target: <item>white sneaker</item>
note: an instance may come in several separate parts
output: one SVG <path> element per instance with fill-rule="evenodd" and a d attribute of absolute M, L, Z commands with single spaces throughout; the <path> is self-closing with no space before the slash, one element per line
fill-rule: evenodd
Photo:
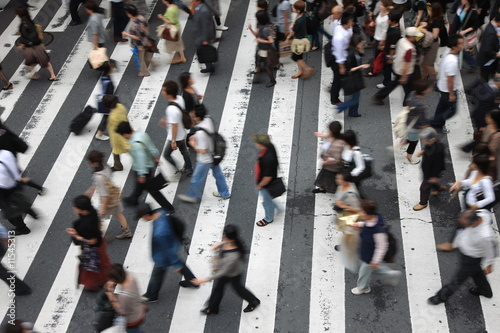
<path fill-rule="evenodd" d="M 104 141 L 109 140 L 109 136 L 103 134 L 100 136 L 96 134 L 95 138 L 98 140 Z"/>
<path fill-rule="evenodd" d="M 226 199 L 228 199 L 231 197 L 223 197 L 218 191 L 214 191 L 213 194 L 215 197 Z"/>
<path fill-rule="evenodd" d="M 360 290 L 362 289 L 358 289 L 358 287 L 354 287 L 356 288 L 352 288 L 351 291 L 354 295 L 360 295 L 369 293 L 371 290 L 371 288 L 369 287 L 366 289 Z"/>
<path fill-rule="evenodd" d="M 420 163 L 420 159 L 410 158 L 405 158 L 405 161 L 403 161 L 407 164 L 410 164 L 415 165 Z"/>
<path fill-rule="evenodd" d="M 389 273 L 389 274 L 386 281 L 388 285 L 396 286 L 398 285 L 402 275 L 402 272 L 400 271 L 394 270 Z"/>
<path fill-rule="evenodd" d="M 197 199 L 184 194 L 179 194 L 178 197 L 180 200 L 185 202 L 192 203 L 197 203 L 198 201 Z"/>
<path fill-rule="evenodd" d="M 216 29 L 220 31 L 224 31 L 228 30 L 228 27 L 221 24 L 221 25 L 216 26 Z"/>
<path fill-rule="evenodd" d="M 382 83 L 380 83 L 376 85 L 376 88 L 381 89 L 385 87 L 386 86 Z"/>

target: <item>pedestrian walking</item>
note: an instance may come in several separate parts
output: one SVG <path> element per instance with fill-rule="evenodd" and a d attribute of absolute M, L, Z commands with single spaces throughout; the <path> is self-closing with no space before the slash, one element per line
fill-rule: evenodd
<path fill-rule="evenodd" d="M 135 206 L 139 204 L 139 197 L 144 190 L 148 191 L 161 207 L 173 213 L 174 208 L 170 202 L 166 199 L 160 191 L 149 187 L 147 182 L 154 182 L 154 177 L 155 169 L 159 161 L 159 152 L 152 142 L 151 139 L 147 133 L 134 131 L 129 122 L 122 122 L 117 127 L 116 132 L 129 141 L 130 148 L 129 153 L 133 160 L 132 168 L 136 176 L 135 188 L 131 194 L 122 200 L 128 205 Z"/>
<path fill-rule="evenodd" d="M 174 0 L 162 0 L 167 7 L 166 12 L 162 15 L 158 13 L 158 18 L 162 19 L 166 24 L 170 24 L 175 26 L 177 30 L 177 41 L 173 41 L 165 39 L 164 41 L 165 45 L 165 51 L 168 53 L 174 53 L 174 56 L 169 64 L 187 63 L 187 59 L 185 58 L 184 49 L 185 49 L 183 40 L 181 27 L 179 19 L 179 8 L 176 4 Z M 179 56 L 180 57 L 176 57 L 178 52 Z"/>
<path fill-rule="evenodd" d="M 229 29 L 227 26 L 223 25 L 220 19 L 221 13 L 220 9 L 219 0 L 206 0 L 206 3 L 208 7 L 211 11 L 216 24 L 216 29 L 220 31 L 225 31 Z"/>
<path fill-rule="evenodd" d="M 92 205 L 90 198 L 84 195 L 79 195 L 73 201 L 73 212 L 79 218 L 73 222 L 73 227 L 65 230 L 72 238 L 74 244 L 81 247 L 82 254 L 79 257 L 80 262 L 78 268 L 78 284 L 82 284 L 86 290 L 92 291 L 96 291 L 103 287 L 107 279 L 108 270 L 111 264 L 107 252 L 106 239 L 102 237 L 101 230 L 101 221 L 96 210 Z"/>
<path fill-rule="evenodd" d="M 459 78 L 460 74 L 459 67 L 459 60 L 458 55 L 463 50 L 464 38 L 460 35 L 453 35 L 449 37 L 448 42 L 449 52 L 443 56 L 438 75 L 437 86 L 440 93 L 440 98 L 436 108 L 434 117 L 431 121 L 431 126 L 437 130 L 446 133 L 450 132 L 446 129 L 445 124 L 446 120 L 454 116 L 456 112 L 457 96 L 457 91 L 459 84 Z"/>
<path fill-rule="evenodd" d="M 359 235 L 360 237 L 360 261 L 359 274 L 356 287 L 352 288 L 351 291 L 354 295 L 359 295 L 371 292 L 370 281 L 373 273 L 383 278 L 383 282 L 394 286 L 398 284 L 402 275 L 401 271 L 392 270 L 383 260 L 389 248 L 388 238 L 386 228 L 386 223 L 380 214 L 377 213 L 377 206 L 375 201 L 363 199 L 361 202 L 360 216 L 363 221 L 354 223 L 354 228 L 361 228 Z"/>
<path fill-rule="evenodd" d="M 201 105 L 196 107 L 194 112 L 190 113 L 195 125 L 195 134 L 189 138 L 189 144 L 197 152 L 197 159 L 195 169 L 191 179 L 191 184 L 186 193 L 178 195 L 180 200 L 191 203 L 196 203 L 200 201 L 202 197 L 202 187 L 206 179 L 209 170 L 212 170 L 212 174 L 216 181 L 217 191 L 213 192 L 214 196 L 225 199 L 229 199 L 231 195 L 228 188 L 226 180 L 220 166 L 214 164 L 213 154 L 215 149 L 213 135 L 215 131 L 213 120 L 206 114 L 206 109 Z"/>
<path fill-rule="evenodd" d="M 130 150 L 130 145 L 127 139 L 126 139 L 121 135 L 117 133 L 118 125 L 123 122 L 128 122 L 127 111 L 124 105 L 120 103 L 117 96 L 113 95 L 105 95 L 103 98 L 103 103 L 104 107 L 109 109 L 110 111 L 107 121 L 107 128 L 110 140 L 114 162 L 111 171 L 123 171 L 123 166 L 121 162 L 120 155 L 126 153 Z"/>
<path fill-rule="evenodd" d="M 99 7 L 98 3 L 94 0 L 86 0 L 84 4 L 86 10 L 90 17 L 89 16 L 87 27 L 87 32 L 88 42 L 92 43 L 93 50 L 104 47 L 107 38 L 107 34 L 105 29 L 103 25 L 103 15 L 99 11 Z"/>
<path fill-rule="evenodd" d="M 257 25 L 257 30 L 253 31 L 251 24 L 248 25 L 248 28 L 252 34 L 256 37 L 257 46 L 256 57 L 256 65 L 252 74 L 256 75 L 264 68 L 270 79 L 270 80 L 266 85 L 266 87 L 272 87 L 277 83 L 273 72 L 273 68 L 279 65 L 278 53 L 274 47 L 274 39 L 272 29 L 269 24 L 269 15 L 263 11 L 259 11 L 256 13 Z"/>
<path fill-rule="evenodd" d="M 182 95 L 185 105 L 185 110 L 188 112 L 194 111 L 196 105 L 200 105 L 203 98 L 203 95 L 197 93 L 194 87 L 195 82 L 190 72 L 184 72 L 179 76 L 179 80 L 182 90 Z"/>
<path fill-rule="evenodd" d="M 94 150 L 93 150 L 88 154 L 87 158 L 90 165 L 93 169 L 93 175 L 92 179 L 93 185 L 86 192 L 86 194 L 90 199 L 96 190 L 100 198 L 99 215 L 103 218 L 111 218 L 111 216 L 115 216 L 118 220 L 121 226 L 121 233 L 114 237 L 118 239 L 132 238 L 132 233 L 123 214 L 123 207 L 120 201 L 120 189 L 112 181 L 112 171 L 104 162 L 104 153 Z"/>
<path fill-rule="evenodd" d="M 197 50 L 203 45 L 210 45 L 214 43 L 216 38 L 215 29 L 215 25 L 212 17 L 212 13 L 210 9 L 207 5 L 204 0 L 194 0 L 191 2 L 193 9 L 194 36 L 193 41 Z M 209 63 L 205 63 L 205 68 L 200 71 L 202 73 L 211 73 L 215 72 L 215 68 L 212 62 L 207 62 Z"/>
<path fill-rule="evenodd" d="M 412 79 L 415 68 L 417 53 L 415 45 L 416 37 L 421 37 L 424 35 L 415 27 L 410 27 L 405 29 L 405 37 L 398 40 L 393 58 L 392 66 L 392 70 L 395 75 L 395 79 L 388 82 L 384 82 L 384 87 L 375 94 L 373 98 L 374 102 L 379 105 L 384 105 L 384 99 L 400 84 L 402 85 L 405 93 L 405 99 L 406 99 L 412 88 L 413 79 Z"/>
<path fill-rule="evenodd" d="M 493 273 L 493 265 L 496 254 L 496 250 L 497 246 L 491 220 L 491 213 L 484 211 L 480 211 L 468 210 L 461 213 L 459 217 L 459 223 L 463 226 L 463 230 L 459 231 L 453 242 L 453 248 L 458 248 L 460 252 L 460 266 L 450 282 L 445 285 L 433 296 L 428 299 L 429 304 L 436 305 L 448 301 L 458 288 L 471 276 L 476 286 L 469 289 L 470 294 L 478 297 L 483 296 L 487 298 L 493 298 L 493 293 L 491 287 L 485 275 Z"/>
<path fill-rule="evenodd" d="M 106 295 L 108 298 L 116 313 L 121 316 L 125 317 L 126 321 L 126 333 L 140 333 L 142 324 L 145 320 L 147 312 L 147 306 L 142 303 L 141 300 L 138 286 L 135 277 L 124 269 L 122 264 L 115 263 L 110 267 L 108 275 L 109 280 L 105 284 Z M 118 285 L 119 290 L 115 290 Z"/>
<path fill-rule="evenodd" d="M 339 98 L 339 94 L 341 86 L 341 79 L 345 76 L 347 72 L 345 64 L 347 60 L 349 45 L 353 34 L 352 29 L 354 22 L 352 17 L 345 15 L 343 15 L 340 21 L 340 26 L 336 27 L 332 40 L 332 53 L 335 59 L 334 64 L 332 68 L 334 77 L 333 80 L 330 99 L 332 104 L 337 105 L 342 103 Z"/>
<path fill-rule="evenodd" d="M 425 27 L 425 30 L 432 34 L 433 41 L 429 47 L 422 49 L 422 57 L 421 62 L 423 69 L 422 80 L 430 79 L 435 80 L 437 75 L 435 68 L 435 62 L 437 57 L 437 53 L 440 46 L 447 46 L 448 42 L 448 36 L 445 24 L 443 10 L 441 4 L 436 2 L 431 5 L 431 14 L 428 23 Z"/>
<path fill-rule="evenodd" d="M 169 103 L 166 109 L 167 129 L 167 143 L 164 155 L 165 159 L 176 169 L 176 173 L 181 172 L 187 176 L 191 176 L 193 172 L 192 164 L 186 142 L 186 138 L 187 132 L 191 126 L 191 119 L 187 113 L 183 97 L 179 95 L 179 87 L 175 81 L 169 80 L 164 83 L 162 89 L 162 94 L 169 102 Z M 179 169 L 171 156 L 172 152 L 178 149 L 179 150 L 184 160 L 184 166 Z"/>
<path fill-rule="evenodd" d="M 125 9 L 127 16 L 131 21 L 128 32 L 123 31 L 122 34 L 125 37 L 129 37 L 131 42 L 132 51 L 134 58 L 136 67 L 138 72 L 138 76 L 143 77 L 151 76 L 146 63 L 152 61 L 148 49 L 151 44 L 149 33 L 149 28 L 148 23 L 144 16 L 140 15 L 137 9 L 134 5 L 127 5 Z"/>
<path fill-rule="evenodd" d="M 477 58 L 478 64 L 480 68 L 481 77 L 486 83 L 493 75 L 498 72 L 498 60 L 500 57 L 500 42 L 498 38 L 498 32 L 500 29 L 500 13 L 497 12 L 490 23 L 486 27 L 482 36 L 481 37 L 481 46 L 478 53 Z"/>
<path fill-rule="evenodd" d="M 24 62 L 28 69 L 29 74 L 34 69 L 37 64 L 48 70 L 50 74 L 49 81 L 57 81 L 59 80 L 55 74 L 52 64 L 50 62 L 50 58 L 41 39 L 39 37 L 37 29 L 29 14 L 28 9 L 24 6 L 18 6 L 16 9 L 16 13 L 21 21 L 19 28 L 20 34 L 18 48 L 22 50 L 25 62 Z M 34 79 L 39 79 L 40 75 L 36 73 L 27 78 Z"/>
<path fill-rule="evenodd" d="M 32 289 L 22 280 L 16 275 L 11 272 L 14 270 L 9 267 L 5 267 L 0 261 L 0 280 L 3 280 L 9 287 L 9 290 L 13 292 L 17 296 L 24 296 L 32 294 Z M 15 233 L 12 231 L 9 232 L 1 223 L 0 226 L 0 258 L 4 257 L 9 249 L 9 245 L 14 241 L 14 237 Z M 14 290 L 10 289 L 13 284 Z"/>
<path fill-rule="evenodd" d="M 137 209 L 137 218 L 142 219 L 148 222 L 153 222 L 152 241 L 151 248 L 154 265 L 153 271 L 146 292 L 142 297 L 145 302 L 157 302 L 162 284 L 168 268 L 172 267 L 177 273 L 181 274 L 185 279 L 178 283 L 182 287 L 187 287 L 198 288 L 191 282 L 196 278 L 184 261 L 180 259 L 179 252 L 181 245 L 181 241 L 176 233 L 172 219 L 175 219 L 167 210 L 163 209 L 153 210 L 149 204 L 145 203 L 141 203 Z"/>
<path fill-rule="evenodd" d="M 101 84 L 102 92 L 98 97 L 98 112 L 102 114 L 102 118 L 100 123 L 99 123 L 97 132 L 95 138 L 98 140 L 104 141 L 109 140 L 109 136 L 105 135 L 104 132 L 107 127 L 107 123 L 110 111 L 110 109 L 104 106 L 103 100 L 105 95 L 114 95 L 115 88 L 110 76 L 113 71 L 115 67 L 113 64 L 112 66 L 108 60 L 107 62 L 103 63 L 101 67 L 102 73 L 100 79 Z M 107 131 L 109 135 L 112 135 L 111 132 Z"/>
<path fill-rule="evenodd" d="M 222 242 L 217 244 L 212 245 L 211 249 L 216 252 L 213 262 L 212 273 L 210 277 L 203 279 L 196 279 L 192 282 L 197 285 L 211 281 L 215 281 L 207 307 L 200 311 L 207 315 L 219 314 L 219 306 L 223 298 L 224 288 L 227 283 L 231 283 L 234 290 L 239 296 L 248 302 L 247 306 L 242 312 L 251 312 L 260 305 L 260 301 L 255 295 L 245 288 L 242 282 L 242 275 L 244 270 L 243 265 L 243 261 L 246 251 L 238 234 L 238 228 L 234 225 L 230 224 L 225 226 L 222 238 Z"/>
<path fill-rule="evenodd" d="M 419 203 L 413 206 L 413 210 L 418 211 L 428 207 L 428 201 L 432 191 L 432 195 L 440 195 L 438 194 L 447 188 L 440 185 L 439 180 L 441 173 L 445 168 L 445 163 L 444 146 L 438 140 L 437 133 L 433 128 L 427 127 L 422 130 L 419 136 L 421 141 L 424 146 L 422 150 L 417 153 L 417 157 L 422 157 L 422 164 L 423 180 L 420 187 L 420 199 Z"/>
<path fill-rule="evenodd" d="M 307 18 L 305 12 L 305 1 L 297 1 L 293 4 L 292 11 L 297 14 L 296 18 L 292 24 L 290 32 L 286 38 L 287 40 L 294 39 L 292 42 L 292 60 L 296 62 L 297 66 L 297 73 L 291 77 L 292 79 L 305 78 L 310 78 L 314 71 L 314 69 L 307 65 L 303 58 L 304 53 L 308 52 L 310 48 L 310 43 L 307 37 Z M 294 44 L 298 45 L 295 48 Z"/>
<path fill-rule="evenodd" d="M 402 15 L 399 11 L 391 10 L 388 15 L 388 26 L 386 34 L 386 38 L 382 45 L 384 45 L 383 50 L 385 57 L 384 65 L 383 70 L 383 74 L 384 78 L 382 83 L 376 85 L 377 89 L 382 89 L 392 81 L 392 68 L 393 60 L 395 55 L 397 43 L 401 37 L 401 28 L 399 23 Z"/>
<path fill-rule="evenodd" d="M 270 192 L 266 186 L 270 185 L 273 181 L 277 179 L 279 164 L 277 153 L 275 148 L 270 139 L 269 134 L 252 134 L 252 140 L 259 151 L 258 158 L 255 165 L 255 180 L 257 185 L 256 187 L 258 192 L 261 196 L 265 214 L 264 218 L 256 222 L 257 226 L 262 227 L 266 226 L 274 221 L 275 209 L 283 212 L 283 207 L 281 207 L 272 199 L 274 199 Z"/>

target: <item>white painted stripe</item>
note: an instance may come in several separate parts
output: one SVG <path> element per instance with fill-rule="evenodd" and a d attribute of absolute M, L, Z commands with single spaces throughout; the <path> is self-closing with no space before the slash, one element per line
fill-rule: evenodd
<path fill-rule="evenodd" d="M 68 26 L 71 20 L 71 16 L 68 8 L 63 4 L 62 3 L 58 10 L 54 15 L 52 19 L 48 25 L 45 29 L 46 32 L 64 32 Z"/>
<path fill-rule="evenodd" d="M 458 93 L 457 114 L 446 122 L 446 126 L 450 131 L 447 136 L 455 178 L 457 180 L 463 179 L 465 174 L 468 169 L 470 162 L 470 154 L 466 154 L 461 151 L 460 146 L 473 138 L 473 129 L 468 106 L 461 76 L 459 76 L 459 83 L 457 87 Z M 480 297 L 486 327 L 486 331 L 491 332 L 498 330 L 498 316 L 500 307 L 495 299 L 496 298 L 488 299 L 484 297 Z M 500 272 L 496 269 L 491 273 L 487 277 L 494 292 L 500 290 Z M 493 224 L 498 231 L 498 225 L 495 218 Z M 497 240 L 500 240 L 498 232 L 495 232 Z M 463 201 L 463 195 L 459 197 Z M 449 281 L 443 281 L 446 283 Z"/>
<path fill-rule="evenodd" d="M 279 278 L 285 215 L 276 213 L 273 223 L 265 227 L 259 227 L 255 223 L 251 245 L 252 250 L 249 255 L 246 283 L 247 288 L 253 292 L 261 301 L 261 305 L 254 311 L 248 314 L 242 314 L 240 321 L 240 332 L 274 332 Z M 294 121 L 296 110 L 297 90 L 299 80 L 290 78 L 296 73 L 297 68 L 294 63 L 289 63 L 277 77 L 277 83 L 274 88 L 269 125 L 267 132 L 271 137 L 277 152 L 280 163 L 280 175 L 285 183 L 288 184 L 288 180 L 294 132 Z M 261 220 L 265 216 L 260 196 L 256 211 L 256 220 Z M 274 199 L 284 210 L 286 206 L 287 196 L 286 194 L 278 198 Z M 318 72 L 312 78 L 318 78 Z M 242 308 L 247 306 L 245 301 Z"/>
<path fill-rule="evenodd" d="M 231 190 L 242 137 L 250 95 L 243 92 L 252 90 L 252 79 L 247 75 L 253 68 L 255 44 L 253 35 L 249 33 L 243 33 L 239 44 L 231 79 L 228 89 L 226 102 L 219 127 L 219 133 L 224 136 L 229 145 L 225 158 L 221 165 L 229 188 Z M 229 201 L 216 198 L 211 194 L 216 188 L 214 178 L 209 176 L 206 183 L 190 247 L 190 255 L 187 261 L 188 266 L 195 269 L 194 273 L 199 276 L 208 275 L 209 271 L 209 258 L 211 254 L 208 249 L 211 244 L 220 241 L 229 203 Z M 196 290 L 180 288 L 169 332 L 202 332 L 204 328 L 206 317 L 199 312 L 205 300 L 209 297 L 212 286 L 210 282 Z M 245 22 L 251 21 L 255 12 L 256 0 L 251 0 L 248 6 Z M 220 4 L 224 6 L 221 13 L 227 13 L 228 0 Z M 195 82 L 200 83 L 199 78 Z"/>
<path fill-rule="evenodd" d="M 412 327 L 412 331 L 417 333 L 434 332 L 448 332 L 448 325 L 446 311 L 444 305 L 436 306 L 427 305 L 427 298 L 441 288 L 441 278 L 436 251 L 432 220 L 430 212 L 430 205 L 426 209 L 416 212 L 411 208 L 419 202 L 419 189 L 422 178 L 420 165 L 412 165 L 404 163 L 406 153 L 396 150 L 394 154 L 395 160 L 399 207 L 402 238 L 401 242 L 405 258 L 406 275 L 409 305 Z M 397 114 L 402 110 L 403 94 L 400 86 L 390 94 L 391 120 L 395 121 Z M 396 145 L 397 139 L 393 138 Z"/>
<path fill-rule="evenodd" d="M 314 229 L 311 276 L 309 324 L 309 332 L 345 332 L 345 271 L 339 255 L 335 253 L 334 246 L 339 243 L 342 234 L 337 231 L 333 221 L 333 214 L 334 194 L 317 194 L 315 198 Z M 332 111 L 329 92 L 332 78 L 332 70 L 325 64 L 323 56 L 322 64 L 320 94 L 320 103 L 318 113 L 318 132 L 327 133 L 329 123 L 335 120 L 343 122 L 344 112 L 335 114 Z M 319 157 L 321 153 L 321 140 L 317 148 L 318 156 L 316 169 L 318 173 L 322 166 L 322 162 Z M 311 184 L 311 189 L 315 187 Z"/>

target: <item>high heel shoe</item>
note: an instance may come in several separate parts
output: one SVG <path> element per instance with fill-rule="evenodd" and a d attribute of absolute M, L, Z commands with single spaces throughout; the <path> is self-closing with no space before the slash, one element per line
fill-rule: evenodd
<path fill-rule="evenodd" d="M 208 308 L 206 308 L 200 311 L 203 313 L 207 315 L 213 315 L 218 314 L 218 310 L 213 310 L 207 307 Z"/>

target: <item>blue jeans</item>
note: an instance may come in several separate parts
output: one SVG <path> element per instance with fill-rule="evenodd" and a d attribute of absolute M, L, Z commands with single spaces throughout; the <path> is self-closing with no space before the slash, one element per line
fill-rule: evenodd
<path fill-rule="evenodd" d="M 274 221 L 275 209 L 280 209 L 278 205 L 274 202 L 272 197 L 268 190 L 266 188 L 262 188 L 259 192 L 261 195 L 263 199 L 263 203 L 262 203 L 264 208 L 265 214 L 264 220 L 269 223 Z"/>
<path fill-rule="evenodd" d="M 434 119 L 431 120 L 431 126 L 437 129 L 442 129 L 445 124 L 445 121 L 455 115 L 456 111 L 456 102 L 449 102 L 449 93 L 445 92 L 440 92 L 440 98 L 435 112 Z M 455 95 L 456 97 L 456 90 Z"/>
<path fill-rule="evenodd" d="M 139 56 L 137 47 L 133 46 L 131 50 L 133 54 L 134 62 L 138 72 L 140 73 L 141 72 L 141 68 Z"/>
<path fill-rule="evenodd" d="M 344 111 L 347 107 L 349 111 L 348 115 L 352 117 L 354 117 L 358 115 L 359 100 L 360 100 L 361 91 L 358 91 L 348 96 L 350 97 L 349 101 L 346 102 L 337 106 L 338 110 L 339 113 Z"/>
<path fill-rule="evenodd" d="M 465 50 L 463 50 L 463 61 L 464 59 L 471 68 L 476 68 L 477 66 L 477 62 L 473 55 L 472 55 L 468 52 Z"/>
<path fill-rule="evenodd" d="M 197 161 L 194 172 L 191 179 L 191 185 L 187 191 L 187 195 L 201 201 L 202 196 L 203 184 L 206 179 L 209 170 L 211 169 L 216 182 L 217 189 L 219 193 L 222 197 L 226 198 L 230 197 L 230 193 L 223 173 L 219 165 L 216 166 L 212 163 L 205 163 Z"/>

